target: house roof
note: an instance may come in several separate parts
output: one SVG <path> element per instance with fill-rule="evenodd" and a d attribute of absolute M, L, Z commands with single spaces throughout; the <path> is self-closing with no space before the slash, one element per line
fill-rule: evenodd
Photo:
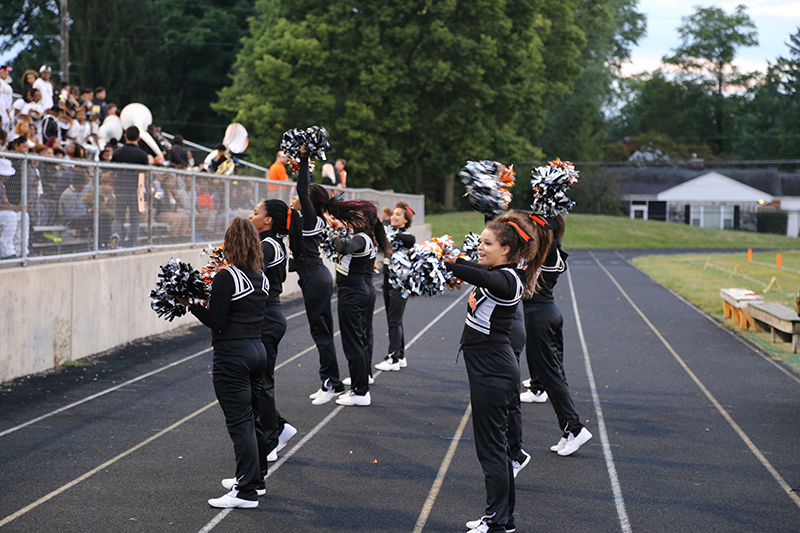
<path fill-rule="evenodd" d="M 764 191 L 732 179 L 717 172 L 712 171 L 663 191 L 657 194 L 657 200 L 662 201 L 699 202 L 708 201 L 755 203 L 770 203 L 774 198 Z"/>

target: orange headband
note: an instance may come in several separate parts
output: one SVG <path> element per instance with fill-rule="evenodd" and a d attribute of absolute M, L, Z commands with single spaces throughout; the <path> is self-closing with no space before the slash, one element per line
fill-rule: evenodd
<path fill-rule="evenodd" d="M 504 223 L 513 226 L 521 239 L 525 242 L 527 243 L 530 239 L 531 237 L 514 222 L 512 221 L 504 221 Z"/>
<path fill-rule="evenodd" d="M 415 216 L 415 212 L 410 208 L 411 207 L 407 205 L 403 207 L 413 216 Z"/>
<path fill-rule="evenodd" d="M 546 227 L 547 224 L 545 220 L 538 216 L 532 213 L 529 216 L 533 221 L 537 223 L 543 227 Z"/>
<path fill-rule="evenodd" d="M 291 221 L 292 208 L 290 205 L 287 212 L 286 223 L 286 227 L 287 231 L 290 229 Z"/>

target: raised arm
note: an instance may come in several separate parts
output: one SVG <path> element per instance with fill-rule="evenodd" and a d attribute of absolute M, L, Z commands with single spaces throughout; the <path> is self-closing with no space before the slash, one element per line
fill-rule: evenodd
<path fill-rule="evenodd" d="M 296 188 L 303 215 L 303 230 L 314 230 L 316 225 L 317 214 L 309 196 L 309 160 L 307 156 L 301 156 L 300 159 L 298 178 Z"/>

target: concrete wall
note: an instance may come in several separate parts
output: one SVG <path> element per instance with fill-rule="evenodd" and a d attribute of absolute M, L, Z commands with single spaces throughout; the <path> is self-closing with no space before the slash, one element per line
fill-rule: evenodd
<path fill-rule="evenodd" d="M 57 367 L 67 361 L 80 359 L 145 337 L 162 333 L 197 321 L 190 315 L 169 322 L 159 318 L 150 308 L 149 291 L 155 287 L 160 267 L 172 257 L 178 257 L 198 268 L 207 262 L 199 249 L 185 249 L 99 259 L 0 269 L 0 297 L 4 315 L 0 321 L 0 382 Z M 284 295 L 289 298 L 299 293 L 296 274 L 290 272 L 284 290 Z M 419 242 L 431 238 L 430 224 L 410 228 Z"/>

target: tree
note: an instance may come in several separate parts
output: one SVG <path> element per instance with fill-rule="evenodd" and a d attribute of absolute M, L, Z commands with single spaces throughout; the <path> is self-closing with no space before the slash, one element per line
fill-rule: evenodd
<path fill-rule="evenodd" d="M 747 13 L 745 5 L 738 5 L 730 16 L 723 9 L 715 7 L 697 7 L 695 13 L 682 19 L 683 24 L 677 28 L 681 39 L 681 45 L 673 51 L 673 55 L 664 57 L 663 61 L 679 68 L 684 77 L 704 86 L 709 93 L 713 94 L 712 103 L 716 134 L 714 145 L 716 153 L 722 153 L 727 146 L 725 140 L 729 130 L 728 123 L 732 110 L 728 109 L 725 93 L 729 88 L 746 85 L 749 76 L 741 73 L 733 63 L 738 47 L 758 46 L 758 39 L 755 25 Z"/>
<path fill-rule="evenodd" d="M 428 193 L 433 202 L 443 202 L 458 170 L 467 159 L 537 160 L 542 154 L 528 141 L 541 131 L 545 117 L 549 78 L 565 70 L 564 80 L 569 84 L 581 34 L 567 24 L 558 48 L 546 46 L 553 22 L 544 15 L 545 2 L 449 0 L 445 1 L 401 0 L 378 3 L 372 2 L 259 0 L 256 5 L 260 15 L 251 19 L 250 33 L 234 66 L 233 85 L 222 90 L 215 110 L 231 113 L 253 133 L 252 150 L 268 158 L 277 149 L 282 132 L 292 127 L 325 126 L 331 132 L 331 156 L 348 158 L 352 185 L 387 187 Z"/>
<path fill-rule="evenodd" d="M 636 0 L 580 0 L 575 7 L 575 23 L 586 36 L 586 44 L 578 60 L 582 75 L 569 91 L 563 91 L 549 107 L 546 130 L 536 140 L 550 158 L 559 157 L 574 160 L 599 160 L 610 129 L 603 111 L 616 96 L 614 86 L 619 77 L 622 63 L 630 57 L 631 48 L 645 34 L 645 20 L 643 15 L 636 11 Z"/>

